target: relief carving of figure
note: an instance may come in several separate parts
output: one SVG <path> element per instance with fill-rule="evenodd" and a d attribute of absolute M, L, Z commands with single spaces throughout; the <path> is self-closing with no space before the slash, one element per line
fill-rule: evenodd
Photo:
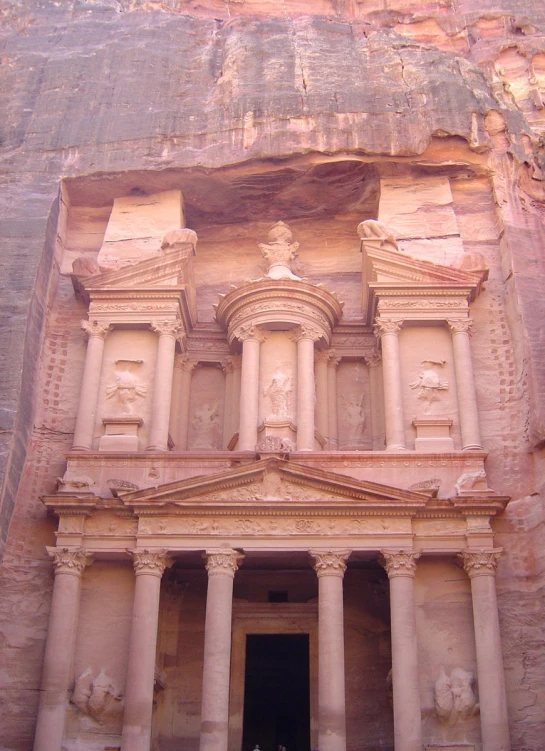
<path fill-rule="evenodd" d="M 130 415 L 134 414 L 133 404 L 138 398 L 145 397 L 147 392 L 147 387 L 141 384 L 138 380 L 136 372 L 144 361 L 139 359 L 137 360 L 115 360 L 115 383 L 106 389 L 106 398 L 110 399 L 114 398 L 118 404 L 122 415 Z"/>
<path fill-rule="evenodd" d="M 415 381 L 409 384 L 411 389 L 418 389 L 418 399 L 425 401 L 426 405 L 424 411 L 427 415 L 431 411 L 433 403 L 440 400 L 439 391 L 447 390 L 449 386 L 448 381 L 442 380 L 434 367 L 444 367 L 446 361 L 423 360 L 422 364 L 424 368 Z"/>
<path fill-rule="evenodd" d="M 218 401 L 204 403 L 196 408 L 192 421 L 192 426 L 196 434 L 193 444 L 194 448 L 215 448 L 219 416 L 220 413 Z"/>
<path fill-rule="evenodd" d="M 364 432 L 366 421 L 364 411 L 364 395 L 348 397 L 341 396 L 341 401 L 346 428 L 350 439 L 361 438 Z"/>
<path fill-rule="evenodd" d="M 88 668 L 76 679 L 71 701 L 80 711 L 100 724 L 104 724 L 109 719 L 115 720 L 123 713 L 123 701 L 121 693 L 103 668 L 93 680 L 91 668 Z"/>
<path fill-rule="evenodd" d="M 440 673 L 435 683 L 434 692 L 436 712 L 440 722 L 450 726 L 461 720 L 466 720 L 473 716 L 480 710 L 472 687 L 475 680 L 473 673 L 462 668 L 454 668 L 449 677 L 442 667 Z"/>
<path fill-rule="evenodd" d="M 263 395 L 269 398 L 271 411 L 271 416 L 278 418 L 290 418 L 291 386 L 291 377 L 278 370 L 272 377 L 271 381 L 268 387 L 264 390 Z"/>
<path fill-rule="evenodd" d="M 271 229 L 268 235 L 269 243 L 260 243 L 259 247 L 264 257 L 269 265 L 267 276 L 272 279 L 282 279 L 287 278 L 297 280 L 301 278 L 292 273 L 291 267 L 291 262 L 295 259 L 299 245 L 297 242 L 292 243 L 293 235 L 288 225 L 281 221 L 275 224 Z"/>

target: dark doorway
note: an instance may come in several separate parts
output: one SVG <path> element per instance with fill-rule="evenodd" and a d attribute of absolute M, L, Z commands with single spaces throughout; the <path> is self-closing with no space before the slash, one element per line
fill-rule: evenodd
<path fill-rule="evenodd" d="M 268 634 L 264 635 L 247 635 L 243 735 L 243 751 L 252 751 L 258 744 L 261 751 L 278 751 L 280 745 L 288 751 L 310 751 L 309 649 L 309 634 Z"/>

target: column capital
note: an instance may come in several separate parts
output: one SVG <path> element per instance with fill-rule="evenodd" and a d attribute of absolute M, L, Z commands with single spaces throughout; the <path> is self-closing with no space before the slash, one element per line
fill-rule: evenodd
<path fill-rule="evenodd" d="M 313 567 L 318 577 L 327 576 L 334 576 L 342 578 L 347 568 L 346 563 L 352 551 L 348 549 L 334 550 L 324 550 L 312 549 L 308 552 L 314 560 Z"/>
<path fill-rule="evenodd" d="M 143 574 L 148 574 L 161 577 L 165 569 L 171 565 L 172 561 L 166 549 L 153 550 L 145 549 L 140 550 L 132 549 L 127 549 L 133 560 L 134 571 L 136 576 Z"/>
<path fill-rule="evenodd" d="M 234 578 L 235 573 L 238 569 L 240 561 L 244 558 L 244 554 L 236 550 L 228 548 L 225 549 L 220 548 L 207 550 L 203 555 L 207 560 L 205 567 L 209 577 L 216 575 L 226 575 Z"/>
<path fill-rule="evenodd" d="M 458 555 L 459 560 L 470 579 L 479 576 L 495 576 L 499 558 L 503 550 L 501 547 L 494 549 L 469 549 L 461 551 Z"/>
<path fill-rule="evenodd" d="M 228 355 L 222 363 L 222 367 L 225 373 L 232 373 L 237 370 L 240 370 L 242 365 L 242 359 L 240 355 Z"/>
<path fill-rule="evenodd" d="M 330 358 L 330 354 L 328 350 L 315 350 L 315 362 L 328 365 Z"/>
<path fill-rule="evenodd" d="M 260 343 L 264 342 L 267 337 L 267 333 L 263 331 L 260 327 L 254 324 L 244 324 L 236 329 L 233 333 L 234 337 L 243 342 L 249 340 L 256 341 Z"/>
<path fill-rule="evenodd" d="M 450 330 L 452 335 L 460 333 L 464 333 L 470 335 L 474 324 L 473 319 L 469 318 L 465 319 L 447 319 L 447 324 Z"/>
<path fill-rule="evenodd" d="M 160 337 L 165 336 L 171 337 L 175 339 L 185 336 L 182 330 L 181 322 L 178 320 L 166 320 L 162 321 L 155 321 L 151 323 L 151 330 L 159 334 Z"/>
<path fill-rule="evenodd" d="M 198 366 L 198 362 L 189 358 L 188 354 L 176 354 L 174 361 L 174 367 L 185 372 L 191 372 Z"/>
<path fill-rule="evenodd" d="M 105 339 L 112 328 L 112 324 L 106 322 L 94 320 L 81 320 L 81 327 L 88 338 L 97 337 Z"/>
<path fill-rule="evenodd" d="M 332 349 L 327 350 L 329 356 L 328 367 L 333 368 L 337 367 L 341 361 L 342 357 L 337 354 L 336 350 Z"/>
<path fill-rule="evenodd" d="M 51 546 L 46 546 L 46 550 L 48 554 L 53 560 L 55 574 L 69 574 L 77 576 L 81 576 L 84 569 L 93 562 L 93 556 L 82 548 L 71 548 L 65 547 L 59 548 Z"/>
<path fill-rule="evenodd" d="M 373 332 L 376 337 L 381 337 L 386 334 L 398 334 L 401 329 L 403 323 L 403 319 L 379 319 L 377 318 L 373 327 Z"/>
<path fill-rule="evenodd" d="M 301 340 L 309 340 L 313 342 L 317 341 L 323 337 L 323 332 L 319 329 L 315 327 L 305 324 L 301 324 L 295 329 L 290 333 L 290 337 L 293 341 L 298 342 Z"/>
<path fill-rule="evenodd" d="M 402 576 L 414 578 L 416 571 L 416 564 L 421 555 L 421 551 L 397 550 L 391 550 L 383 549 L 381 553 L 379 561 L 386 571 L 388 575 L 389 579 L 396 577 Z"/>

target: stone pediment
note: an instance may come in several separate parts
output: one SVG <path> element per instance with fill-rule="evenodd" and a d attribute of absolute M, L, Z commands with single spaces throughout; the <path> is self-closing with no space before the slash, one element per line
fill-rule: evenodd
<path fill-rule="evenodd" d="M 429 495 L 375 483 L 357 480 L 353 478 L 274 458 L 270 458 L 250 463 L 220 474 L 196 477 L 144 490 L 118 493 L 124 505 L 132 509 L 170 505 L 199 507 L 214 506 L 247 506 L 256 509 L 270 505 L 295 508 L 351 505 L 365 508 L 370 513 L 388 513 L 395 509 L 402 514 L 412 514 L 425 507 L 429 500 Z"/>
<path fill-rule="evenodd" d="M 373 321 L 381 302 L 388 297 L 408 296 L 421 299 L 423 308 L 433 307 L 437 298 L 442 298 L 444 309 L 446 298 L 452 298 L 452 304 L 446 307 L 453 309 L 467 307 L 467 303 L 476 298 L 480 291 L 482 284 L 488 277 L 488 270 L 469 271 L 414 258 L 398 250 L 393 250 L 380 246 L 380 241 L 366 240 L 362 241 L 363 262 L 362 274 L 363 292 L 363 305 L 369 323 Z"/>
<path fill-rule="evenodd" d="M 150 258 L 113 270 L 108 270 L 86 276 L 72 275 L 73 284 L 77 294 L 81 295 L 87 303 L 95 294 L 102 291 L 119 291 L 157 287 L 161 288 L 186 285 L 193 283 L 189 260 L 194 253 L 196 239 L 191 238 L 196 234 L 188 229 L 187 243 L 180 243 L 173 248 L 163 251 L 154 258 Z"/>

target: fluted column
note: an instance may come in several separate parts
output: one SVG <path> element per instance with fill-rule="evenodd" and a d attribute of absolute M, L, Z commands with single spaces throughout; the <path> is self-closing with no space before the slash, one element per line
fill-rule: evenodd
<path fill-rule="evenodd" d="M 319 667 L 318 671 L 319 737 L 319 751 L 346 751 L 346 726 L 343 601 L 343 579 L 350 550 L 309 550 L 310 554 L 314 560 L 314 568 L 317 574 L 319 590 L 318 601 L 318 651 Z"/>
<path fill-rule="evenodd" d="M 127 551 L 132 555 L 135 574 L 135 587 L 128 655 L 128 661 L 121 747 L 121 751 L 150 751 L 153 707 L 153 700 L 161 577 L 165 569 L 170 563 L 166 550 L 144 550 Z"/>
<path fill-rule="evenodd" d="M 341 360 L 336 354 L 334 350 L 329 350 L 328 373 L 328 413 L 329 435 L 329 450 L 338 450 L 338 422 L 337 399 L 337 368 Z"/>
<path fill-rule="evenodd" d="M 206 607 L 202 697 L 200 744 L 200 751 L 227 751 L 228 741 L 230 661 L 231 651 L 232 599 L 234 575 L 243 556 L 240 552 L 230 549 L 215 549 L 206 551 L 208 578 L 208 585 Z"/>
<path fill-rule="evenodd" d="M 73 661 L 79 606 L 82 573 L 85 567 L 92 562 L 92 558 L 81 548 L 74 549 L 46 547 L 48 554 L 53 558 L 55 575 L 41 683 L 37 723 L 34 742 L 34 751 L 61 751 L 69 689 L 73 681 Z"/>
<path fill-rule="evenodd" d="M 316 427 L 326 442 L 326 448 L 329 443 L 329 419 L 328 396 L 328 372 L 329 352 L 325 350 L 315 352 L 316 395 L 315 416 L 315 421 Z"/>
<path fill-rule="evenodd" d="M 401 322 L 399 321 L 377 319 L 374 329 L 376 334 L 380 336 L 382 352 L 384 400 L 386 439 L 386 450 L 392 450 L 406 449 L 405 438 L 400 360 L 399 345 L 399 332 L 401 328 Z"/>
<path fill-rule="evenodd" d="M 239 434 L 238 449 L 244 451 L 255 451 L 257 440 L 259 393 L 260 347 L 266 336 L 256 325 L 240 327 L 235 333 L 235 337 L 243 342 L 242 356 L 240 396 L 239 419 Z"/>
<path fill-rule="evenodd" d="M 105 341 L 107 335 L 111 329 L 111 324 L 95 321 L 82 321 L 81 326 L 88 338 L 84 369 L 73 441 L 72 451 L 91 451 L 96 417 Z"/>
<path fill-rule="evenodd" d="M 504 672 L 495 580 L 496 569 L 501 549 L 463 551 L 460 555 L 464 568 L 470 578 L 471 586 L 477 662 L 479 691 L 482 744 L 483 751 L 509 751 L 510 745 Z"/>
<path fill-rule="evenodd" d="M 322 336 L 321 332 L 311 326 L 301 325 L 294 334 L 294 338 L 297 343 L 297 451 L 314 451 L 315 431 L 314 418 L 315 406 L 314 357 L 314 343 Z"/>
<path fill-rule="evenodd" d="M 414 597 L 414 580 L 417 561 L 421 552 L 400 550 L 383 550 L 381 561 L 388 574 L 390 586 L 393 703 L 394 717 L 394 743 L 395 751 L 422 751 L 422 738 L 417 639 Z"/>
<path fill-rule="evenodd" d="M 192 374 L 198 363 L 192 360 L 186 354 L 176 356 L 175 361 L 175 368 L 180 372 L 180 390 L 178 402 L 178 433 L 177 448 L 181 451 L 186 451 L 188 446 L 189 416 L 191 389 Z"/>
<path fill-rule="evenodd" d="M 471 319 L 463 320 L 451 320 L 447 322 L 451 332 L 452 340 L 459 412 L 460 425 L 462 441 L 462 450 L 482 450 L 473 368 L 470 342 L 469 337 L 473 323 Z"/>
<path fill-rule="evenodd" d="M 152 330 L 158 334 L 157 356 L 153 389 L 151 425 L 148 438 L 147 451 L 168 451 L 168 443 L 174 362 L 176 342 L 181 334 L 180 321 L 163 321 L 152 323 Z"/>

